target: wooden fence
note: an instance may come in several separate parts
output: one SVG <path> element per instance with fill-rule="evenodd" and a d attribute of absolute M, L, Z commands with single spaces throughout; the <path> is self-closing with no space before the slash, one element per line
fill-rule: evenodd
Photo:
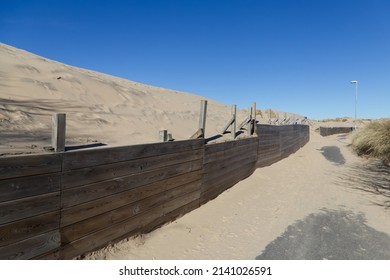
<path fill-rule="evenodd" d="M 319 132 L 321 136 L 327 136 L 335 134 L 346 133 L 350 133 L 355 129 L 352 127 L 319 127 Z"/>
<path fill-rule="evenodd" d="M 271 164 L 296 151 L 309 140 L 309 128 L 303 125 L 285 126 L 257 125 L 258 136 L 215 144 L 205 144 L 205 139 L 199 139 L 120 147 L 103 148 L 52 154 L 24 156 L 0 159 L 0 259 L 70 259 L 102 247 L 121 239 L 140 233 L 148 232 L 161 225 L 189 212 L 212 199 L 241 180 L 251 175 L 255 168 Z"/>

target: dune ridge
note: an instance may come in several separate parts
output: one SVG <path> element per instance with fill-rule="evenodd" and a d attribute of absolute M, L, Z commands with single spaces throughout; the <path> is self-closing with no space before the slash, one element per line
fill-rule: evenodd
<path fill-rule="evenodd" d="M 208 100 L 206 131 L 206 137 L 218 135 L 232 114 L 230 106 L 203 96 L 151 86 L 105 74 L 68 65 L 55 61 L 0 43 L 0 121 L 0 130 L 2 137 L 0 141 L 0 155 L 8 155 L 43 152 L 45 146 L 50 146 L 51 114 L 58 112 L 67 113 L 67 130 L 66 146 L 96 143 L 102 143 L 112 146 L 158 142 L 158 130 L 167 129 L 177 141 L 187 139 L 198 129 L 200 101 L 204 99 Z M 247 112 L 244 108 L 237 112 L 238 124 L 246 118 Z M 263 124 L 268 121 L 258 116 Z"/>

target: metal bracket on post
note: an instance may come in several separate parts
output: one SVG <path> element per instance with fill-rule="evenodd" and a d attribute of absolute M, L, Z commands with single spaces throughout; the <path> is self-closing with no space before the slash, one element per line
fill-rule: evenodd
<path fill-rule="evenodd" d="M 65 150 L 65 142 L 66 122 L 66 114 L 64 113 L 54 113 L 52 116 L 52 146 L 55 152 L 64 152 Z"/>

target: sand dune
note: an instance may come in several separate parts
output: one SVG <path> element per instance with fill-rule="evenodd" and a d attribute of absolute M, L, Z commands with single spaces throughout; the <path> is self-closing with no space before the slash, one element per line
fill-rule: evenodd
<path fill-rule="evenodd" d="M 43 146 L 50 146 L 51 115 L 56 112 L 67 113 L 67 136 L 66 145 L 70 146 L 79 144 L 102 143 L 109 145 L 121 145 L 158 142 L 158 130 L 167 129 L 178 140 L 188 139 L 198 128 L 200 102 L 203 98 L 208 100 L 206 137 L 218 135 L 231 116 L 231 106 L 202 96 L 147 85 L 85 69 L 75 67 L 41 57 L 25 51 L 0 43 L 0 130 L 1 136 L 0 155 L 43 152 Z M 247 110 L 238 110 L 237 115 L 239 123 L 247 117 Z M 259 118 L 260 122 L 267 123 L 269 118 L 264 113 L 264 119 Z M 292 116 L 292 114 L 280 114 L 284 116 Z"/>
<path fill-rule="evenodd" d="M 100 142 L 112 145 L 116 145 L 155 142 L 158 140 L 158 130 L 163 129 L 169 129 L 175 139 L 188 139 L 197 129 L 199 116 L 200 100 L 207 98 L 200 96 L 146 85 L 104 74 L 62 64 L 0 43 L 0 58 L 2 62 L 0 66 L 0 127 L 2 136 L 1 145 L 2 150 L 21 150 L 36 146 L 40 147 L 50 144 L 50 118 L 52 113 L 57 112 L 67 113 L 67 145 L 81 143 Z M 230 117 L 230 106 L 208 99 L 208 118 L 206 135 L 215 135 Z M 242 109 L 238 114 L 239 119 L 244 119 L 246 114 Z"/>

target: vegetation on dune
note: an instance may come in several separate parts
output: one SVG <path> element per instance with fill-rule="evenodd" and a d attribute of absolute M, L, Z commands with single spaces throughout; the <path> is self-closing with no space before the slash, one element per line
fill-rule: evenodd
<path fill-rule="evenodd" d="M 348 121 L 348 117 L 341 117 L 343 118 L 337 117 L 339 118 L 327 119 L 323 119 L 319 121 L 321 122 L 346 122 Z"/>
<path fill-rule="evenodd" d="M 362 156 L 363 155 L 367 156 L 374 157 L 381 159 L 385 164 L 390 165 L 390 119 L 383 119 L 381 120 L 373 121 L 366 126 L 357 130 L 354 135 L 352 141 L 352 145 L 358 155 Z"/>

